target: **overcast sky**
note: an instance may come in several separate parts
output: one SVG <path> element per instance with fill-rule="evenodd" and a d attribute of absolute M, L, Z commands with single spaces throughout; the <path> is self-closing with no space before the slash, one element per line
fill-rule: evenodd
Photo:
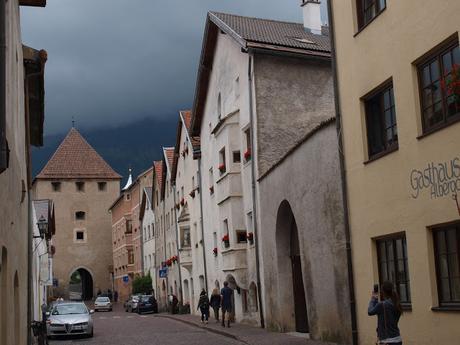
<path fill-rule="evenodd" d="M 22 8 L 22 31 L 24 43 L 38 49 L 48 50 L 48 61 L 46 67 L 46 135 L 67 131 L 75 115 L 78 127 L 91 128 L 106 126 L 116 126 L 145 117 L 163 118 L 175 114 L 181 109 L 189 108 L 193 101 L 196 73 L 207 10 L 212 10 L 257 17 L 302 22 L 301 0 L 99 0 L 49 0 L 46 8 Z"/>

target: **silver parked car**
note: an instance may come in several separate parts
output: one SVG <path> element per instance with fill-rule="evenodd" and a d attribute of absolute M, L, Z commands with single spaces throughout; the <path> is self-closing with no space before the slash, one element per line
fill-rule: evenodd
<path fill-rule="evenodd" d="M 81 302 L 62 302 L 55 305 L 49 314 L 47 324 L 47 335 L 51 338 L 55 336 L 64 336 L 85 335 L 92 337 L 94 332 L 93 327 L 93 321 L 91 315 L 95 311 L 91 310 L 89 311 L 85 304 Z"/>
<path fill-rule="evenodd" d="M 109 298 L 110 297 L 97 297 L 94 304 L 94 308 L 96 312 L 102 310 L 112 311 L 112 304 Z"/>
<path fill-rule="evenodd" d="M 124 307 L 126 312 L 134 312 L 136 311 L 140 296 L 141 295 L 131 295 L 129 299 L 125 302 Z"/>

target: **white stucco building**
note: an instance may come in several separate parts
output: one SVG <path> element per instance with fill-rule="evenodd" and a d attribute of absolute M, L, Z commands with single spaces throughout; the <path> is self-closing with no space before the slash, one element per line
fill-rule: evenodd
<path fill-rule="evenodd" d="M 144 275 L 150 274 L 152 278 L 152 288 L 156 290 L 156 280 L 155 257 L 156 246 L 155 235 L 155 218 L 153 210 L 152 197 L 152 187 L 145 187 L 142 192 L 139 218 L 142 230 L 142 241 L 143 269 Z"/>

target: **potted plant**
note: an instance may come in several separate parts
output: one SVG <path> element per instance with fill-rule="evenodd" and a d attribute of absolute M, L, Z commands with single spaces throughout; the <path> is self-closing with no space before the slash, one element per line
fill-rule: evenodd
<path fill-rule="evenodd" d="M 252 232 L 248 232 L 250 233 L 247 233 L 247 239 L 251 245 L 252 243 L 253 245 L 254 239 L 254 234 Z"/>
<path fill-rule="evenodd" d="M 226 234 L 222 237 L 222 242 L 223 242 L 225 247 L 228 248 L 230 244 L 229 240 L 229 236 L 230 235 Z"/>
<path fill-rule="evenodd" d="M 167 266 L 169 266 L 169 268 L 172 264 L 171 258 L 170 260 L 169 258 L 166 262 Z"/>
<path fill-rule="evenodd" d="M 251 158 L 251 150 L 249 147 L 244 153 L 244 157 L 245 161 L 249 161 Z"/>
<path fill-rule="evenodd" d="M 217 257 L 218 251 L 217 247 L 216 246 L 213 250 L 213 253 L 215 257 Z"/>
<path fill-rule="evenodd" d="M 225 173 L 226 169 L 226 167 L 224 163 L 221 163 L 218 167 L 219 170 L 221 174 Z"/>
<path fill-rule="evenodd" d="M 212 187 L 209 187 L 209 190 L 211 195 L 214 194 L 214 186 L 210 186 Z"/>

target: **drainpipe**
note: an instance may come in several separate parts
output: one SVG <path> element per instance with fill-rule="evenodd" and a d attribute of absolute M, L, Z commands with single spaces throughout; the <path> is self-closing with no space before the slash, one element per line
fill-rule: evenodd
<path fill-rule="evenodd" d="M 28 279 L 27 283 L 28 289 L 28 296 L 27 325 L 27 344 L 32 345 L 32 341 L 31 324 L 33 320 L 33 315 L 32 311 L 33 305 L 33 293 L 32 289 L 33 283 L 33 272 L 32 274 L 33 266 L 33 230 L 33 226 L 32 203 L 32 198 L 30 189 L 29 188 L 27 193 L 28 197 L 28 230 L 27 234 L 28 254 Z"/>
<path fill-rule="evenodd" d="M 256 188 L 255 156 L 256 148 L 254 137 L 255 139 L 254 107 L 253 102 L 253 57 L 252 53 L 249 57 L 248 70 L 249 104 L 251 135 L 251 151 L 254 157 L 251 163 L 251 176 L 252 180 L 251 184 L 252 188 L 253 220 L 254 239 L 256 254 L 256 264 L 257 284 L 259 307 L 260 322 L 261 328 L 265 328 L 265 324 L 263 311 L 262 294 L 261 282 L 260 261 L 259 235 L 258 230 L 256 197 L 257 193 Z"/>
<path fill-rule="evenodd" d="M 6 142 L 6 7 L 5 0 L 0 0 L 0 173 L 6 169 L 8 164 L 7 160 L 8 154 L 8 150 Z"/>
<path fill-rule="evenodd" d="M 175 228 L 176 232 L 176 249 L 178 254 L 178 259 L 177 264 L 178 262 L 179 280 L 179 291 L 180 301 L 183 306 L 183 290 L 182 281 L 181 268 L 181 264 L 179 248 L 179 237 L 178 220 L 177 209 L 175 205 L 176 205 L 176 186 L 174 183 L 173 190 L 174 210 L 174 216 L 176 220 L 176 224 Z"/>
<path fill-rule="evenodd" d="M 194 155 L 197 154 L 199 155 L 198 162 L 198 184 L 199 188 L 200 204 L 200 224 L 201 228 L 202 248 L 204 270 L 205 288 L 207 293 L 209 292 L 208 287 L 207 265 L 205 247 L 204 233 L 203 212 L 203 200 L 202 196 L 203 192 L 202 184 L 201 163 L 201 151 L 197 152 L 194 152 Z"/>
<path fill-rule="evenodd" d="M 336 55 L 335 39 L 333 10 L 331 0 L 328 0 L 328 12 L 330 31 L 331 50 L 332 58 L 332 64 L 334 84 L 335 103 L 336 113 L 336 121 L 338 140 L 341 177 L 342 190 L 343 198 L 344 220 L 346 243 L 346 249 L 348 272 L 348 285 L 350 296 L 351 328 L 352 326 L 352 341 L 353 345 L 358 345 L 359 341 L 358 334 L 355 294 L 353 269 L 351 243 L 351 236 L 349 218 L 349 212 L 346 173 L 345 160 L 343 148 L 342 123 L 337 70 Z"/>

